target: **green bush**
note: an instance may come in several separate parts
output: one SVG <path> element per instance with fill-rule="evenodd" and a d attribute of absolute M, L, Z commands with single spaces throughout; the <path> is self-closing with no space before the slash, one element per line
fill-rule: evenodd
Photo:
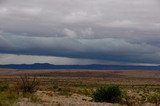
<path fill-rule="evenodd" d="M 118 102 L 120 99 L 122 93 L 120 88 L 118 87 L 120 86 L 114 85 L 110 85 L 108 86 L 104 86 L 99 88 L 98 87 L 94 93 L 93 91 L 92 97 L 94 101 L 99 102 L 112 102 L 110 103 Z"/>
<path fill-rule="evenodd" d="M 147 101 L 151 103 L 153 103 L 160 104 L 160 95 L 156 94 L 151 94 L 153 95 L 149 95 L 147 98 Z"/>

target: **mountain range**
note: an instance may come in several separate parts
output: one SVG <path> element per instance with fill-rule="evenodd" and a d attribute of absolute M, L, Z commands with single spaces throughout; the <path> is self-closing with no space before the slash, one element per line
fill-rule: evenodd
<path fill-rule="evenodd" d="M 106 65 L 98 64 L 82 65 L 56 65 L 45 63 L 36 63 L 34 64 L 12 64 L 4 65 L 0 65 L 0 68 L 18 69 L 83 69 L 98 70 L 160 70 L 160 66 L 142 66 L 136 65 L 138 66 L 132 65 Z"/>

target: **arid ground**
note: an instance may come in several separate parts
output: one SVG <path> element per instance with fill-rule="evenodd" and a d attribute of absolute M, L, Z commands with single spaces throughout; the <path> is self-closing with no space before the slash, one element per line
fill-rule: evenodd
<path fill-rule="evenodd" d="M 113 106 L 123 105 L 138 106 L 142 106 L 140 105 L 149 106 L 158 106 L 160 102 L 158 98 L 154 99 L 153 93 L 159 96 L 160 92 L 160 71 L 137 70 L 127 70 L 123 71 L 117 70 L 26 70 L 4 69 L 0 69 L 0 82 L 1 86 L 6 84 L 16 92 L 14 85 L 16 85 L 19 78 L 25 74 L 27 74 L 30 76 L 36 76 L 37 80 L 40 82 L 35 93 L 32 95 L 35 95 L 31 97 L 25 96 L 27 97 L 18 97 L 15 102 L 11 102 L 5 105 L 10 106 L 8 105 L 31 106 Z M 126 97 L 122 98 L 125 99 L 125 103 L 118 103 L 114 104 L 108 103 L 98 103 L 93 101 L 91 97 L 92 92 L 99 86 L 109 85 L 111 84 L 115 84 L 121 86 L 119 87 L 123 89 L 123 92 L 126 92 Z"/>

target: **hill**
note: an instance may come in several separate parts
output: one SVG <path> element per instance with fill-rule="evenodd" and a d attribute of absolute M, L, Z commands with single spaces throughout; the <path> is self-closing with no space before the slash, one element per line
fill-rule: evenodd
<path fill-rule="evenodd" d="M 84 69 L 99 70 L 160 70 L 160 66 L 141 66 L 125 65 L 103 65 L 99 64 L 83 65 L 56 65 L 45 63 L 36 63 L 34 64 L 12 64 L 4 65 L 0 65 L 0 68 L 18 69 Z"/>

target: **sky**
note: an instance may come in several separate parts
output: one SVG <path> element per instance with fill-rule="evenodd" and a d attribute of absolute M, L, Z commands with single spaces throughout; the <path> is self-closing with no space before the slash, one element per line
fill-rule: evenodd
<path fill-rule="evenodd" d="M 63 64 L 121 64 L 126 65 L 131 64 L 135 65 L 139 64 L 148 65 L 160 65 L 160 0 L 23 0 L 0 0 L 0 64 L 24 64 L 40 63 Z"/>

